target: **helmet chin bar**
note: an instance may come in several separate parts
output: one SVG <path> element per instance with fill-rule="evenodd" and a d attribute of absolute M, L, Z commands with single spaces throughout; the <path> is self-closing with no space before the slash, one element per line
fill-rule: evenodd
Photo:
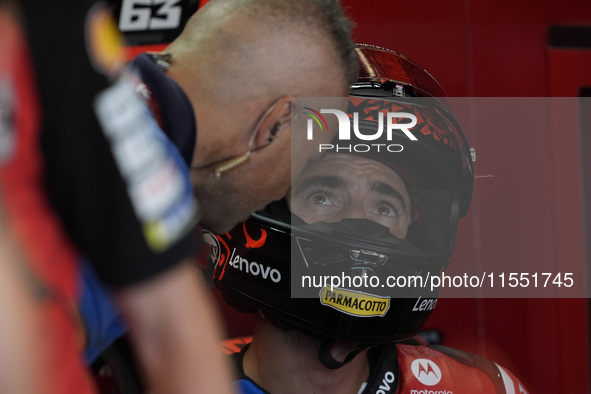
<path fill-rule="evenodd" d="M 346 268 L 362 275 L 365 270 L 379 271 L 396 264 L 417 273 L 421 271 L 427 263 L 445 264 L 448 256 L 434 253 L 425 259 L 426 254 L 413 245 L 409 240 L 399 238 L 391 234 L 388 228 L 368 219 L 344 219 L 340 222 L 332 223 L 322 222 L 291 227 L 298 249 L 291 251 L 301 256 L 305 269 L 327 271 Z"/>
<path fill-rule="evenodd" d="M 367 250 L 360 249 L 362 250 L 350 250 L 350 256 L 351 260 L 364 264 L 378 265 L 382 265 L 386 263 L 388 259 L 387 255 Z"/>
<path fill-rule="evenodd" d="M 381 266 L 385 265 L 388 260 L 388 256 L 387 255 L 371 251 L 362 249 L 360 250 L 349 250 L 349 258 L 355 264 L 350 268 L 350 272 L 356 276 L 373 275 L 376 273 L 376 266 Z"/>
<path fill-rule="evenodd" d="M 328 268 L 332 267 L 346 271 L 353 276 L 376 275 L 378 271 L 386 265 L 389 259 L 387 254 L 365 249 L 349 249 L 345 248 L 338 250 L 333 249 L 315 252 L 313 247 L 305 245 L 306 241 L 300 239 L 296 239 L 297 244 L 307 268 L 312 269 L 315 267 Z"/>
<path fill-rule="evenodd" d="M 314 253 L 313 248 L 305 244 L 307 240 L 296 239 L 298 247 L 303 256 L 306 267 L 310 268 L 314 266 L 321 266 L 323 267 L 348 262 L 352 265 L 351 269 L 358 270 L 362 268 L 374 270 L 377 266 L 383 266 L 387 263 L 389 256 L 385 254 L 369 250 L 361 249 L 343 249 L 339 251 L 328 250 L 324 253 Z"/>

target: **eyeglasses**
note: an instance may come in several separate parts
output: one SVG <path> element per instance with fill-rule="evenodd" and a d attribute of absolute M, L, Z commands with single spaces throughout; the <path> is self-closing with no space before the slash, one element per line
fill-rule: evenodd
<path fill-rule="evenodd" d="M 279 131 L 289 125 L 289 122 L 281 123 L 276 123 L 270 131 L 270 136 L 266 142 L 260 146 L 255 147 L 255 142 L 261 126 L 276 106 L 278 101 L 284 97 L 281 97 L 266 110 L 257 123 L 253 131 L 253 133 L 249 141 L 249 148 L 244 154 L 227 157 L 199 167 L 192 167 L 192 169 L 198 170 L 215 165 L 215 174 L 217 178 L 221 177 L 221 174 L 234 168 L 239 166 L 249 160 L 251 154 L 271 144 Z"/>

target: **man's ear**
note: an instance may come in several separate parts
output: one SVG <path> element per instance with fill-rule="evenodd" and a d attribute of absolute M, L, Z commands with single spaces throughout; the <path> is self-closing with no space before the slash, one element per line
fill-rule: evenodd
<path fill-rule="evenodd" d="M 265 145 L 274 139 L 279 131 L 287 127 L 289 127 L 292 121 L 292 116 L 297 116 L 299 113 L 299 101 L 296 97 L 290 96 L 283 96 L 276 101 L 269 109 L 267 114 L 260 126 L 256 144 L 257 147 Z"/>

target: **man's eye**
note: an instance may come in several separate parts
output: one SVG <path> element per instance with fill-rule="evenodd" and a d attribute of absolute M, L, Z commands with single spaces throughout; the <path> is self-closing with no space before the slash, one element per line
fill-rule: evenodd
<path fill-rule="evenodd" d="M 395 205 L 389 204 L 383 203 L 385 204 L 378 205 L 376 209 L 376 213 L 379 215 L 386 216 L 396 217 L 400 215 L 400 211 L 399 210 Z"/>
<path fill-rule="evenodd" d="M 310 201 L 315 204 L 324 205 L 328 204 L 328 200 L 326 195 L 317 193 L 318 194 L 314 194 L 309 197 Z"/>
<path fill-rule="evenodd" d="M 389 207 L 385 206 L 381 206 L 377 208 L 377 213 L 381 215 L 390 216 L 391 212 L 391 210 Z"/>

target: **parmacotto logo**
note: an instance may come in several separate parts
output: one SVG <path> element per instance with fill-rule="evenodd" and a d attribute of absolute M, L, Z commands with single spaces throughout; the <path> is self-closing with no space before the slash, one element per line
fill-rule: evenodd
<path fill-rule="evenodd" d="M 373 295 L 355 291 L 336 288 L 325 286 L 320 292 L 320 299 L 321 303 L 347 314 L 360 317 L 365 317 L 384 316 L 388 310 L 390 305 L 390 297 L 380 297 Z"/>
<path fill-rule="evenodd" d="M 416 378 L 423 384 L 427 386 L 431 386 L 435 385 L 441 381 L 441 371 L 439 367 L 432 360 L 426 359 L 415 359 L 411 365 L 411 370 Z"/>

